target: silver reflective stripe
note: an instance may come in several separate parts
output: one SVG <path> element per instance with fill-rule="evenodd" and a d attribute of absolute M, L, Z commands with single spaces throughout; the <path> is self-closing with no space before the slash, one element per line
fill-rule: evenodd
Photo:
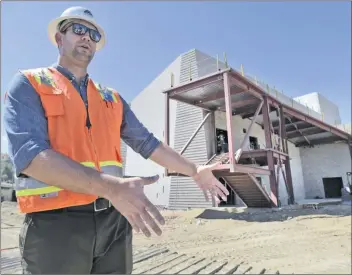
<path fill-rule="evenodd" d="M 15 181 L 15 190 L 33 189 L 47 187 L 49 187 L 49 185 L 48 185 L 43 182 L 36 180 L 32 178 L 17 178 Z"/>
<path fill-rule="evenodd" d="M 118 177 L 122 177 L 123 175 L 123 168 L 118 166 L 112 165 L 108 165 L 106 166 L 102 166 L 101 168 L 102 172 L 110 175 Z"/>
<path fill-rule="evenodd" d="M 32 178 L 17 178 L 15 181 L 15 190 L 17 191 L 29 189 L 36 189 L 40 188 L 51 187 L 50 185 L 45 184 L 45 183 Z M 113 165 L 109 165 L 101 167 L 102 172 L 103 172 L 110 175 L 118 177 L 122 177 L 123 175 L 123 171 L 122 167 L 117 166 Z"/>

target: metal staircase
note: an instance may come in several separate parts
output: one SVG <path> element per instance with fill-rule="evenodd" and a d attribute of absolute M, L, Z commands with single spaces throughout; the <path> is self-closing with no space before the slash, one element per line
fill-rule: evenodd
<path fill-rule="evenodd" d="M 252 174 L 236 172 L 235 173 L 228 171 L 213 171 L 214 175 L 218 178 L 222 178 L 225 182 L 231 186 L 236 193 L 248 207 L 258 208 L 269 208 L 273 205 L 269 195 L 261 184 L 257 180 Z M 227 152 L 213 157 L 209 163 L 210 164 L 221 161 L 224 165 L 229 160 Z"/>

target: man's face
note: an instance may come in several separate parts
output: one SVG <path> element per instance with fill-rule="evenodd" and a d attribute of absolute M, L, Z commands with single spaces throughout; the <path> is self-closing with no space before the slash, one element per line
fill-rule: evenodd
<path fill-rule="evenodd" d="M 73 30 L 73 24 L 78 23 L 82 25 L 92 29 L 97 29 L 93 25 L 85 21 L 81 20 L 76 20 L 69 23 L 68 28 L 64 27 L 67 30 L 63 33 L 57 33 L 57 40 L 61 55 L 68 57 L 77 61 L 81 63 L 88 65 L 93 58 L 96 50 L 96 42 L 92 41 L 90 36 L 89 31 L 82 35 L 76 34 Z"/>

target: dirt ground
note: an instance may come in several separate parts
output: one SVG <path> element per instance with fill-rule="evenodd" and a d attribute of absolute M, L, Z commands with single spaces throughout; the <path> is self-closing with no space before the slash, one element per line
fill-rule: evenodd
<path fill-rule="evenodd" d="M 169 250 L 196 256 L 203 256 L 208 258 L 235 261 L 261 268 L 265 267 L 270 270 L 279 270 L 281 274 L 293 273 L 318 274 L 351 274 L 351 206 L 345 205 L 331 205 L 317 209 L 297 207 L 278 209 L 246 209 L 242 208 L 212 209 L 196 209 L 184 211 L 174 211 L 166 210 L 162 211 L 167 222 L 163 229 L 163 236 L 153 236 L 149 239 L 140 234 L 135 234 L 134 241 L 134 250 L 143 249 L 148 247 L 161 248 L 167 247 Z M 1 249 L 18 246 L 18 235 L 23 217 L 18 214 L 15 203 L 3 202 L 1 209 Z"/>

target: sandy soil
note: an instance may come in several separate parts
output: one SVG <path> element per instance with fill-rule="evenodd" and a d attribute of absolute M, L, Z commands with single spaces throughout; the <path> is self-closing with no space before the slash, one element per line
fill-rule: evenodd
<path fill-rule="evenodd" d="M 159 237 L 154 236 L 149 239 L 140 234 L 135 234 L 134 241 L 134 249 L 143 249 L 151 246 L 156 247 L 167 247 L 171 251 L 175 251 L 189 255 L 202 256 L 213 259 L 226 259 L 239 262 L 260 268 L 266 268 L 270 270 L 279 270 L 281 274 L 285 273 L 336 274 L 351 274 L 351 206 L 343 205 L 335 205 L 316 209 L 288 208 L 275 210 L 271 209 L 260 209 L 256 210 L 236 208 L 215 210 L 209 209 L 197 209 L 185 211 L 162 211 L 167 221 L 163 229 L 163 235 Z M 18 246 L 18 235 L 23 217 L 18 214 L 14 203 L 3 202 L 1 212 L 1 249 Z"/>

